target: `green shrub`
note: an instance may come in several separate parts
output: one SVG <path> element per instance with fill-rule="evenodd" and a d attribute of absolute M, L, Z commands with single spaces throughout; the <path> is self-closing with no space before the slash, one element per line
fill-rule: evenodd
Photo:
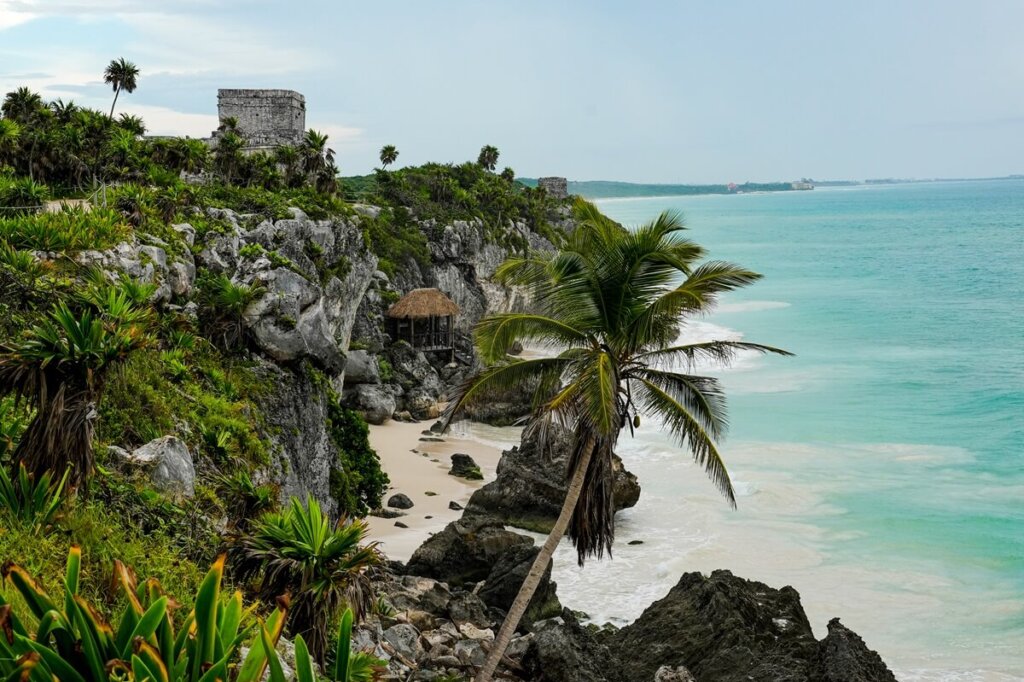
<path fill-rule="evenodd" d="M 359 413 L 341 405 L 336 394 L 328 388 L 328 407 L 329 431 L 333 442 L 340 452 L 339 466 L 331 471 L 331 494 L 346 514 L 363 516 L 373 509 L 379 508 L 389 482 L 387 474 L 381 468 L 379 457 L 369 444 L 368 425 Z"/>
<path fill-rule="evenodd" d="M 64 501 L 65 486 L 70 474 L 70 469 L 66 470 L 60 481 L 54 480 L 50 472 L 46 472 L 40 476 L 38 482 L 34 475 L 29 473 L 23 462 L 19 462 L 17 473 L 13 478 L 9 475 L 6 467 L 0 465 L 0 514 L 6 516 L 8 522 L 19 523 L 38 533 L 49 526 L 53 521 Z"/>
<path fill-rule="evenodd" d="M 78 207 L 67 207 L 58 212 L 8 217 L 0 216 L 0 237 L 17 249 L 72 252 L 88 249 L 107 249 L 128 238 L 131 232 L 120 213 L 112 209 L 94 208 L 88 211 Z"/>
<path fill-rule="evenodd" d="M 270 600 L 281 594 L 291 593 L 293 608 L 288 620 L 290 632 L 307 640 L 314 658 L 322 664 L 326 660 L 328 628 L 344 607 L 353 608 L 357 614 L 367 613 L 373 601 L 369 579 L 364 570 L 380 561 L 375 544 L 363 545 L 368 529 L 364 522 L 356 520 L 346 524 L 333 524 L 313 497 L 309 495 L 304 505 L 298 498 L 292 498 L 290 505 L 281 513 L 269 513 L 253 524 L 252 531 L 234 539 L 230 550 L 233 566 L 240 579 L 255 583 L 262 599 Z"/>

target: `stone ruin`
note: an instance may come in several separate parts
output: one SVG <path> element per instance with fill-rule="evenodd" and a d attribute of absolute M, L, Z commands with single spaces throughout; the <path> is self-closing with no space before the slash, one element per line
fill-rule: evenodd
<path fill-rule="evenodd" d="M 568 197 L 567 179 L 563 177 L 544 177 L 538 179 L 538 186 L 546 191 L 547 194 L 557 199 L 564 199 Z"/>
<path fill-rule="evenodd" d="M 247 151 L 270 149 L 285 145 L 297 145 L 301 143 L 305 134 L 305 99 L 303 95 L 292 90 L 270 89 L 218 89 L 218 116 L 221 121 L 231 116 L 237 120 L 240 134 L 247 142 Z"/>

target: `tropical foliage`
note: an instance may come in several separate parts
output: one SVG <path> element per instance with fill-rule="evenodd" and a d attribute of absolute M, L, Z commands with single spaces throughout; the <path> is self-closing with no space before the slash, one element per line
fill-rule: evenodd
<path fill-rule="evenodd" d="M 6 516 L 6 521 L 19 523 L 32 529 L 37 532 L 46 529 L 54 519 L 63 504 L 65 487 L 71 470 L 66 470 L 61 480 L 55 480 L 49 471 L 38 478 L 27 470 L 24 463 L 19 463 L 16 475 L 12 477 L 4 467 L 0 467 L 0 517 Z"/>
<path fill-rule="evenodd" d="M 150 319 L 148 310 L 135 305 L 124 290 L 109 286 L 101 293 L 94 292 L 92 301 L 81 301 L 75 310 L 65 301 L 58 302 L 43 320 L 30 328 L 21 339 L 0 347 L 0 394 L 11 394 L 28 402 L 36 412 L 14 451 L 14 458 L 23 460 L 31 473 L 41 477 L 48 471 L 63 471 L 71 466 L 71 481 L 76 485 L 83 484 L 94 468 L 93 438 L 98 406 L 109 370 L 127 359 L 132 352 L 149 344 L 151 339 L 146 330 Z"/>
<path fill-rule="evenodd" d="M 368 611 L 372 603 L 372 595 L 366 569 L 379 561 L 375 543 L 362 545 L 369 529 L 363 521 L 343 519 L 333 525 L 314 498 L 308 497 L 305 505 L 295 497 L 283 512 L 267 514 L 254 524 L 251 532 L 235 538 L 231 550 L 232 562 L 240 579 L 252 582 L 264 600 L 286 593 L 292 594 L 293 606 L 289 621 L 290 632 L 305 639 L 314 658 L 321 663 L 325 660 L 328 650 L 327 634 L 331 624 L 347 606 L 359 617 Z"/>
<path fill-rule="evenodd" d="M 613 450 L 622 429 L 640 426 L 641 416 L 661 422 L 703 468 L 731 505 L 735 505 L 735 494 L 717 444 L 727 431 L 725 394 L 717 379 L 692 373 L 699 360 L 729 361 L 738 351 L 786 354 L 777 348 L 741 341 L 679 342 L 680 333 L 690 317 L 708 312 L 721 294 L 752 284 L 761 276 L 736 264 L 703 260 L 705 249 L 681 236 L 684 228 L 679 216 L 668 213 L 630 233 L 605 217 L 591 205 L 580 202 L 575 209 L 581 222 L 560 252 L 510 258 L 495 274 L 499 282 L 529 287 L 537 304 L 536 312 L 496 314 L 484 318 L 475 329 L 477 349 L 489 366 L 463 384 L 447 415 L 448 422 L 468 403 L 484 399 L 490 391 L 526 386 L 532 387 L 534 418 L 531 426 L 544 444 L 546 430 L 556 424 L 575 434 L 569 460 L 571 479 L 563 509 L 532 571 L 505 620 L 479 680 L 489 680 L 563 532 L 574 542 L 581 566 L 586 558 L 610 552 L 614 535 Z M 558 349 L 552 357 L 524 360 L 508 354 L 515 343 L 540 343 Z"/>
<path fill-rule="evenodd" d="M 6 594 L 0 594 L 0 672 L 5 679 L 46 682 L 59 679 L 65 682 L 201 682 L 232 679 L 238 682 L 257 682 L 266 673 L 273 682 L 286 682 L 276 646 L 288 616 L 288 597 L 277 599 L 277 607 L 264 620 L 256 617 L 252 608 L 244 608 L 241 591 L 222 596 L 224 557 L 218 559 L 200 584 L 194 600 L 194 607 L 180 624 L 175 622 L 176 601 L 164 592 L 159 582 L 152 578 L 139 583 L 130 567 L 116 561 L 112 583 L 121 594 L 125 605 L 118 618 L 109 623 L 100 610 L 79 594 L 82 565 L 81 549 L 74 547 L 69 551 L 60 597 L 51 597 L 23 567 L 9 562 L 3 566 L 3 578 L 29 609 L 31 621 L 17 617 Z M 331 680 L 374 680 L 381 663 L 366 654 L 350 652 L 351 614 L 343 619 L 336 645 L 337 656 Z M 300 635 L 295 642 L 295 682 L 316 682 L 307 646 Z M 241 656 L 243 645 L 249 652 Z"/>

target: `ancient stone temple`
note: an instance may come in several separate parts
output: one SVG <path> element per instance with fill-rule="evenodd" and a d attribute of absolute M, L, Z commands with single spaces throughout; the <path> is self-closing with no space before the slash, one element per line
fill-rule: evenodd
<path fill-rule="evenodd" d="M 247 140 L 247 150 L 268 149 L 284 145 L 298 145 L 302 141 L 305 131 L 305 97 L 296 91 L 275 89 L 219 89 L 218 94 L 218 113 L 220 121 L 231 116 L 237 120 L 240 133 Z"/>
<path fill-rule="evenodd" d="M 538 179 L 538 187 L 543 189 L 552 197 L 558 199 L 564 199 L 568 197 L 567 178 L 551 176 L 553 177 L 544 177 Z"/>

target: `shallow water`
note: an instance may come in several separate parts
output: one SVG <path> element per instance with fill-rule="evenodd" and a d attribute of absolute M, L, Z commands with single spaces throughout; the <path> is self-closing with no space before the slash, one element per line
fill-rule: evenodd
<path fill-rule="evenodd" d="M 742 338 L 788 348 L 797 358 L 741 357 L 730 369 L 716 370 L 730 394 L 732 430 L 723 450 L 739 495 L 739 510 L 732 511 L 701 472 L 652 424 L 646 423 L 635 438 L 623 437 L 618 450 L 644 487 L 639 505 L 620 514 L 614 558 L 576 569 L 571 548 L 563 545 L 554 570 L 563 602 L 601 622 L 627 623 L 672 586 L 684 571 L 724 569 L 777 586 L 796 586 L 817 634 L 823 637 L 828 619 L 838 616 L 884 656 L 903 681 L 1024 680 L 1024 252 L 1024 180 L 826 189 L 774 194 L 599 201 L 602 211 L 629 226 L 648 220 L 664 209 L 683 210 L 693 238 L 709 249 L 711 258 L 731 260 L 765 274 L 765 280 L 725 300 L 714 314 L 684 329 L 684 338 Z"/>

